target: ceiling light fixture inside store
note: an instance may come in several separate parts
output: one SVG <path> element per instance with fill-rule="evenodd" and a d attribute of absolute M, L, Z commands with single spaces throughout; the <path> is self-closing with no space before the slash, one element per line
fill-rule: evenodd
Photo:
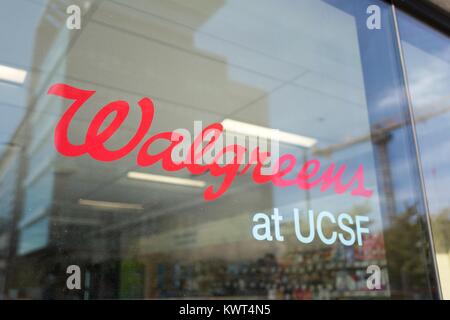
<path fill-rule="evenodd" d="M 206 186 L 206 182 L 197 180 L 189 179 L 159 175 L 144 173 L 131 171 L 127 173 L 127 177 L 131 179 L 142 180 L 146 181 L 163 183 L 183 186 L 196 187 L 201 188 Z"/>
<path fill-rule="evenodd" d="M 143 205 L 139 204 L 132 203 L 112 202 L 106 201 L 102 201 L 83 199 L 79 199 L 79 205 L 90 206 L 105 209 L 118 209 L 139 210 L 143 210 Z"/>
<path fill-rule="evenodd" d="M 283 131 L 261 126 L 251 124 L 244 122 L 237 121 L 229 119 L 225 119 L 221 123 L 225 130 L 236 133 L 244 135 L 253 136 L 259 137 L 267 139 L 272 139 L 278 137 L 278 141 L 283 143 L 300 146 L 305 148 L 309 148 L 313 146 L 317 143 L 316 139 L 300 135 L 290 133 Z"/>
<path fill-rule="evenodd" d="M 14 83 L 19 84 L 23 84 L 25 80 L 27 73 L 25 70 L 15 68 L 3 65 L 0 65 L 0 80 Z"/>

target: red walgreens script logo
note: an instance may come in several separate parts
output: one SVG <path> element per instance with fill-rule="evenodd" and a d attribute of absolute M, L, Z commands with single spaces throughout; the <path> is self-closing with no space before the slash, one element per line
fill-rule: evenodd
<path fill-rule="evenodd" d="M 280 187 L 296 186 L 301 189 L 306 190 L 319 186 L 321 193 L 334 186 L 333 191 L 337 194 L 341 194 L 356 185 L 351 191 L 351 195 L 365 197 L 370 197 L 374 191 L 364 188 L 364 169 L 361 163 L 350 181 L 345 184 L 341 182 L 342 176 L 346 169 L 345 163 L 335 172 L 336 166 L 333 162 L 320 176 L 318 173 L 321 165 L 319 160 L 313 159 L 304 163 L 296 178 L 292 180 L 283 179 L 294 167 L 296 163 L 296 157 L 292 154 L 284 154 L 278 160 L 273 173 L 268 175 L 261 172 L 264 163 L 271 154 L 267 152 L 260 152 L 258 147 L 252 150 L 249 163 L 240 171 L 242 157 L 247 150 L 245 147 L 235 144 L 224 147 L 210 164 L 199 164 L 195 160 L 200 158 L 213 147 L 215 142 L 223 132 L 223 126 L 219 123 L 214 123 L 204 129 L 194 140 L 188 151 L 188 156 L 195 161 L 174 162 L 171 155 L 173 150 L 183 139 L 182 135 L 171 132 L 162 132 L 154 135 L 144 142 L 137 155 L 137 164 L 143 167 L 152 165 L 160 161 L 163 168 L 168 171 L 178 171 L 185 168 L 193 174 L 197 175 L 209 172 L 212 176 L 223 177 L 222 183 L 216 191 L 211 184 L 204 191 L 204 200 L 215 200 L 224 194 L 230 187 L 237 175 L 242 176 L 254 164 L 252 178 L 255 183 L 262 184 L 270 182 L 274 185 Z M 69 127 L 76 113 L 96 91 L 90 90 L 84 90 L 65 84 L 58 83 L 50 87 L 48 94 L 56 95 L 74 101 L 62 116 L 55 129 L 54 136 L 55 149 L 62 155 L 69 157 L 76 157 L 88 154 L 95 160 L 107 162 L 118 160 L 129 154 L 142 140 L 150 128 L 154 117 L 154 105 L 151 99 L 144 97 L 138 103 L 141 110 L 141 119 L 135 135 L 122 148 L 115 150 L 109 150 L 103 144 L 118 130 L 128 114 L 130 108 L 128 102 L 120 100 L 108 103 L 95 115 L 87 130 L 85 142 L 81 144 L 72 144 L 68 138 Z M 163 151 L 157 154 L 151 154 L 149 149 L 154 141 L 163 140 L 169 142 L 169 146 Z M 227 153 L 234 153 L 232 162 L 219 166 L 217 159 Z M 105 120 L 111 113 L 115 113 L 112 121 L 106 128 L 100 131 Z M 213 133 L 212 137 L 203 148 L 202 143 L 205 137 Z M 200 145 L 201 149 L 197 152 Z"/>

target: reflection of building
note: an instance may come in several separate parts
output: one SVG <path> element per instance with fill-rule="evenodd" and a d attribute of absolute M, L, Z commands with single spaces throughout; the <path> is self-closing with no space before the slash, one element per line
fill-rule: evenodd
<path fill-rule="evenodd" d="M 5 288 L 5 277 L 6 275 L 10 251 L 10 246 L 13 241 L 11 230 L 14 228 L 14 216 L 13 212 L 14 208 L 14 204 L 16 201 L 17 183 L 19 172 L 18 161 L 18 152 L 13 148 L 9 155 L 2 160 L 0 191 L 0 213 L 1 211 L 0 220 L 0 288 Z"/>

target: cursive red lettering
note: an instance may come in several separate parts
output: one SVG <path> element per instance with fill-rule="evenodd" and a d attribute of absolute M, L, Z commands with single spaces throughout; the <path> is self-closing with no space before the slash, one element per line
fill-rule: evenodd
<path fill-rule="evenodd" d="M 270 156 L 270 152 L 260 152 L 258 147 L 252 150 L 249 163 L 239 172 L 243 157 L 247 149 L 237 144 L 226 146 L 216 155 L 211 163 L 205 164 L 201 163 L 205 155 L 219 140 L 223 132 L 223 126 L 219 123 L 213 123 L 202 131 L 194 140 L 187 153 L 184 161 L 177 163 L 171 158 L 174 150 L 183 140 L 183 136 L 174 132 L 164 132 L 158 133 L 146 140 L 138 152 L 136 161 L 139 166 L 150 166 L 160 162 L 165 171 L 177 171 L 185 168 L 191 173 L 197 175 L 208 172 L 215 177 L 223 176 L 223 180 L 216 190 L 212 184 L 205 189 L 204 196 L 205 200 L 214 200 L 220 197 L 229 189 L 237 175 L 244 175 L 253 164 L 254 166 L 252 177 L 254 183 L 261 184 L 271 182 L 278 187 L 286 187 L 295 185 L 302 190 L 309 190 L 321 184 L 319 191 L 324 192 L 333 187 L 333 191 L 337 194 L 341 194 L 353 187 L 351 194 L 355 196 L 370 197 L 374 192 L 364 187 L 364 169 L 362 163 L 348 183 L 342 183 L 342 177 L 347 167 L 343 165 L 335 172 L 336 166 L 333 162 L 317 180 L 311 181 L 313 177 L 317 176 L 321 165 L 319 160 L 313 159 L 304 163 L 296 178 L 289 180 L 285 178 L 295 167 L 297 158 L 292 154 L 284 154 L 275 162 L 275 170 L 270 174 L 262 174 L 262 170 L 266 161 Z M 110 150 L 105 147 L 105 143 L 118 131 L 128 115 L 130 107 L 127 102 L 119 100 L 107 104 L 96 114 L 88 127 L 84 143 L 74 144 L 69 141 L 68 134 L 70 125 L 77 112 L 96 91 L 84 90 L 65 84 L 52 84 L 47 93 L 75 101 L 64 113 L 55 128 L 54 137 L 55 148 L 60 154 L 70 157 L 75 157 L 88 154 L 95 160 L 108 162 L 117 160 L 129 154 L 142 140 L 150 129 L 154 115 L 154 104 L 149 98 L 142 98 L 138 103 L 141 113 L 141 119 L 135 135 L 122 147 L 116 150 Z M 164 150 L 156 154 L 151 153 L 150 148 L 157 140 L 170 143 Z M 218 164 L 220 158 L 224 158 L 227 153 L 233 153 L 233 159 L 222 166 Z M 105 129 L 101 129 L 106 120 L 111 114 L 115 116 Z M 204 140 L 208 141 L 204 147 Z"/>
<path fill-rule="evenodd" d="M 275 168 L 279 168 L 277 172 L 272 176 L 272 181 L 275 186 L 284 187 L 295 185 L 297 181 L 295 180 L 285 180 L 281 178 L 289 173 L 290 173 L 295 166 L 296 162 L 296 158 L 294 155 L 290 154 L 283 154 L 278 160 L 275 166 Z M 288 163 L 288 165 L 284 168 L 282 168 L 284 163 Z"/>
<path fill-rule="evenodd" d="M 363 166 L 361 165 L 359 166 L 357 171 L 347 184 L 341 184 L 342 176 L 345 171 L 347 166 L 344 164 L 339 168 L 335 175 L 334 172 L 336 166 L 333 162 L 324 172 L 319 180 L 314 183 L 323 182 L 320 191 L 327 191 L 334 183 L 334 192 L 337 194 L 341 194 L 348 190 L 356 181 L 357 185 L 357 188 L 353 190 L 351 194 L 365 197 L 369 197 L 372 195 L 372 191 L 365 189 L 363 185 L 364 181 L 363 172 Z"/>
<path fill-rule="evenodd" d="M 170 171 L 178 171 L 184 167 L 184 163 L 178 163 L 173 162 L 172 157 L 172 152 L 175 147 L 183 140 L 183 136 L 179 135 L 175 135 L 171 132 L 163 132 L 155 135 L 150 138 L 145 142 L 141 148 L 138 153 L 137 160 L 137 164 L 142 167 L 149 166 L 161 161 L 163 169 Z M 169 146 L 161 152 L 157 154 L 153 154 L 149 153 L 149 149 L 152 144 L 158 140 L 165 140 L 170 142 Z"/>
<path fill-rule="evenodd" d="M 94 159 L 107 162 L 117 160 L 128 154 L 138 145 L 149 129 L 151 125 L 154 113 L 154 107 L 152 101 L 146 97 L 137 102 L 141 110 L 141 120 L 136 133 L 126 145 L 119 149 L 112 151 L 105 148 L 104 143 L 116 132 L 128 115 L 129 109 L 128 103 L 124 101 L 118 101 L 112 102 L 104 107 L 97 113 L 89 126 L 86 136 L 85 143 L 79 145 L 75 145 L 70 142 L 68 138 L 68 134 L 69 126 L 79 108 L 96 92 L 92 91 L 83 90 L 63 84 L 56 84 L 50 87 L 48 93 L 70 99 L 75 101 L 63 115 L 55 129 L 55 146 L 58 152 L 66 156 L 79 156 L 88 153 Z M 115 117 L 111 123 L 100 134 L 99 131 L 106 118 L 115 111 Z"/>
<path fill-rule="evenodd" d="M 317 185 L 320 181 L 321 180 L 317 180 L 314 182 L 308 182 L 308 180 L 315 176 L 318 172 L 320 169 L 320 161 L 315 159 L 313 159 L 305 162 L 303 166 L 298 175 L 298 180 L 297 178 L 298 186 L 301 189 L 307 190 L 311 189 Z M 309 171 L 309 167 L 312 166 L 313 168 L 310 173 Z"/>
<path fill-rule="evenodd" d="M 238 145 L 229 145 L 222 149 L 215 158 L 213 162 L 210 166 L 210 171 L 212 176 L 224 176 L 224 179 L 218 190 L 214 192 L 213 185 L 206 188 L 204 195 L 205 200 L 212 200 L 216 199 L 222 195 L 228 190 L 235 178 L 240 168 L 240 164 L 245 154 L 246 148 Z M 231 162 L 220 167 L 217 163 L 219 158 L 223 157 L 227 153 L 234 153 L 234 156 Z"/>

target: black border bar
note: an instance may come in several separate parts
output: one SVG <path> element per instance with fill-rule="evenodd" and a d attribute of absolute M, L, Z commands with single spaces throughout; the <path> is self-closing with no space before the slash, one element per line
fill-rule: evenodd
<path fill-rule="evenodd" d="M 394 4 L 397 8 L 402 10 L 416 17 L 420 20 L 429 25 L 449 35 L 450 35 L 450 12 L 446 11 L 437 5 L 427 0 L 383 0 Z"/>

